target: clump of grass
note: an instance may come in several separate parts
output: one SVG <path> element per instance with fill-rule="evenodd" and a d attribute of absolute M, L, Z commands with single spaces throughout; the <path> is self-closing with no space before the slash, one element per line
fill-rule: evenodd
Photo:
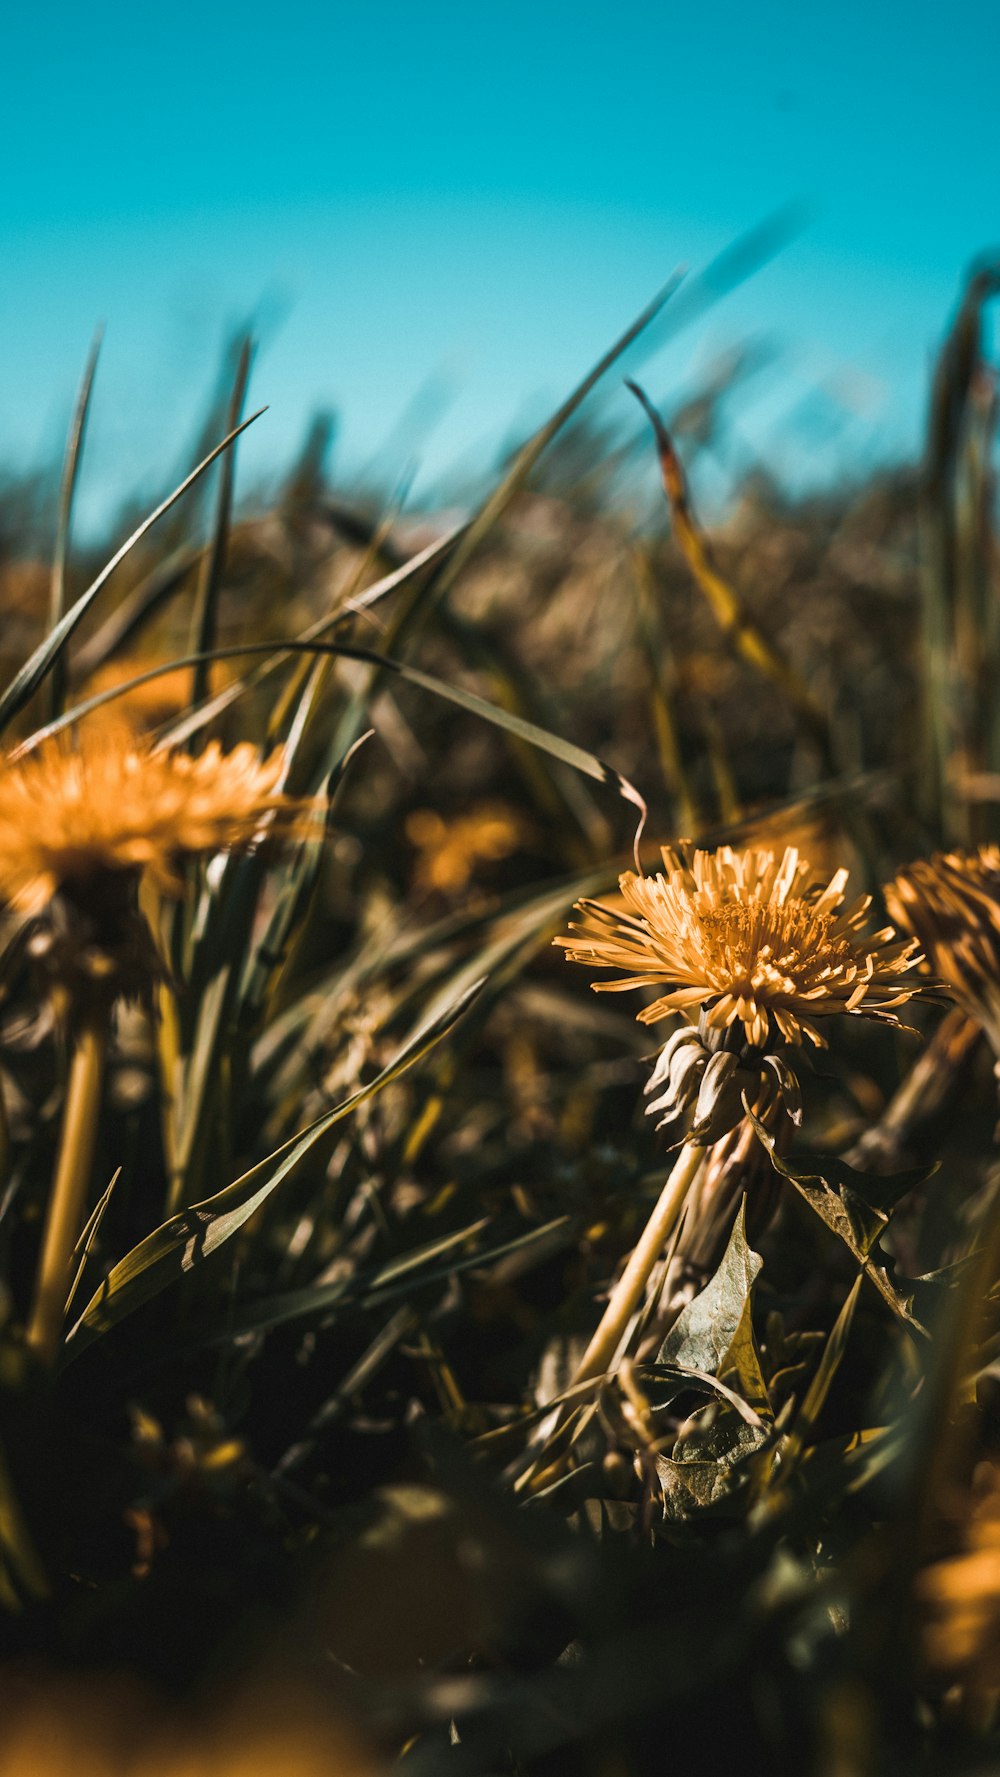
<path fill-rule="evenodd" d="M 600 1773 L 746 1764 L 821 1773 L 980 1768 L 998 1752 L 995 1679 L 998 1205 L 990 1042 L 995 995 L 993 537 L 979 276 L 940 361 L 928 467 L 795 506 L 758 481 L 717 538 L 700 527 L 672 429 L 650 402 L 668 506 L 640 523 L 619 496 L 643 458 L 617 442 L 606 473 L 579 414 L 585 394 L 661 313 L 658 298 L 506 469 L 477 510 L 450 531 L 332 495 L 315 439 L 273 509 L 256 517 L 234 507 L 233 458 L 253 352 L 237 345 L 216 427 L 193 474 L 101 564 L 79 562 L 70 523 L 94 368 L 85 377 L 62 483 L 53 572 L 0 569 L 0 597 L 29 584 L 1 708 L 0 1617 L 14 1757 L 92 1681 L 91 1751 L 110 1769 L 254 1768 L 281 1712 L 280 1754 L 312 1768 Z M 574 901 L 586 918 L 564 947 L 647 997 L 637 1025 L 552 952 Z M 136 1697 L 181 1724 L 121 1749 Z M 884 894 L 935 970 L 877 913 Z M 804 1066 L 807 1047 L 829 1033 L 829 1065 Z M 287 1701 L 254 1716 L 251 1691 Z M 845 909 L 847 871 L 866 894 Z"/>

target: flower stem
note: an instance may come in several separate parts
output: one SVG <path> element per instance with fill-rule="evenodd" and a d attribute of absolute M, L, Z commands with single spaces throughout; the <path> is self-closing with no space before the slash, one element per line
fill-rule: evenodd
<path fill-rule="evenodd" d="M 65 1310 L 73 1250 L 81 1228 L 94 1151 L 107 1042 L 107 1016 L 104 1010 L 86 1016 L 77 1029 L 67 1083 L 57 1164 L 49 1207 L 32 1311 L 27 1331 L 27 1344 L 48 1366 L 55 1363 Z"/>
<path fill-rule="evenodd" d="M 607 1371 L 616 1353 L 619 1343 L 666 1241 L 676 1224 L 705 1156 L 705 1147 L 687 1143 L 682 1149 L 639 1240 L 609 1300 L 600 1322 L 574 1375 L 571 1386 L 593 1379 Z"/>

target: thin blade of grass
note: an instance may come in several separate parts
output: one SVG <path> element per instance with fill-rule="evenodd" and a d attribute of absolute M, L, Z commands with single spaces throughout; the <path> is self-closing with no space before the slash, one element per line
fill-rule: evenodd
<path fill-rule="evenodd" d="M 767 1486 L 776 1480 L 779 1489 L 783 1489 L 787 1478 L 800 1460 L 813 1433 L 843 1358 L 865 1273 L 860 1272 L 847 1297 L 825 1344 L 821 1358 L 789 1431 L 768 1454 L 763 1466 L 763 1485 Z"/>
<path fill-rule="evenodd" d="M 83 643 L 68 664 L 70 683 L 75 687 L 84 683 L 104 666 L 138 634 L 145 625 L 184 584 L 200 558 L 201 551 L 188 543 L 169 554 L 153 568 L 108 616 L 89 640 Z"/>
<path fill-rule="evenodd" d="M 448 1035 L 475 1000 L 483 983 L 477 983 L 433 1022 L 424 1025 L 403 1045 L 393 1060 L 373 1079 L 217 1194 L 165 1222 L 116 1265 L 67 1336 L 71 1358 L 165 1288 L 204 1261 L 239 1230 L 330 1129 L 414 1065 Z"/>
<path fill-rule="evenodd" d="M 0 732 L 6 729 L 29 701 L 61 655 L 69 640 L 116 569 L 136 545 L 199 478 L 223 451 L 266 410 L 262 408 L 252 415 L 225 438 L 202 460 L 185 480 L 144 520 L 115 553 L 93 582 L 53 628 L 17 673 L 0 698 Z"/>
<path fill-rule="evenodd" d="M 467 527 L 463 524 L 455 527 L 341 607 L 317 620 L 294 640 L 297 647 L 317 641 L 327 632 L 357 614 L 369 609 L 446 555 Z M 223 688 L 200 707 L 172 721 L 157 732 L 161 744 L 183 745 L 192 735 L 222 714 L 249 690 L 254 689 L 288 662 L 289 655 L 276 645 L 273 659 L 243 678 Z"/>
<path fill-rule="evenodd" d="M 614 787 L 622 799 L 638 810 L 639 819 L 632 845 L 638 869 L 639 845 L 648 810 L 644 799 L 630 780 L 597 755 L 483 699 L 474 693 L 450 684 L 405 663 L 356 645 L 285 640 L 275 643 L 248 643 L 212 650 L 199 657 L 188 655 L 159 665 L 81 703 L 57 721 L 37 731 L 11 755 L 19 758 L 65 727 L 166 672 L 192 666 L 196 658 L 212 661 L 259 653 L 269 654 L 278 649 L 287 653 L 311 651 L 360 661 L 374 666 L 451 703 L 534 746 L 602 784 Z"/>
<path fill-rule="evenodd" d="M 77 1268 L 67 1298 L 64 1312 L 67 1317 L 78 1290 L 90 1253 L 94 1245 L 115 1187 L 123 1169 L 119 1166 L 113 1174 L 108 1186 L 100 1198 L 86 1224 L 72 1255 L 77 1262 Z"/>
<path fill-rule="evenodd" d="M 233 494 L 236 454 L 235 443 L 221 461 L 211 542 L 202 562 L 191 625 L 190 648 L 192 653 L 203 654 L 213 647 L 216 638 L 218 601 L 226 561 Z M 239 423 L 249 379 L 253 349 L 251 338 L 247 335 L 241 344 L 227 417 L 227 432 L 233 434 Z M 196 663 L 192 670 L 191 704 L 203 701 L 208 691 L 208 664 Z"/>
<path fill-rule="evenodd" d="M 50 628 L 54 629 L 65 614 L 65 581 L 74 499 L 86 433 L 87 421 L 104 329 L 99 326 L 95 332 L 83 373 L 67 441 L 60 491 L 50 595 Z M 49 708 L 51 717 L 59 716 L 64 706 L 67 677 L 65 661 L 61 656 L 54 662 L 50 684 Z"/>
<path fill-rule="evenodd" d="M 692 512 L 684 470 L 658 412 L 639 385 L 629 380 L 626 385 L 632 391 L 650 419 L 656 441 L 664 487 L 677 540 L 699 587 L 704 594 L 725 638 L 747 663 L 777 686 L 820 754 L 825 771 L 836 771 L 827 717 L 779 649 L 770 640 L 738 591 L 722 576 Z"/>
<path fill-rule="evenodd" d="M 647 306 L 597 362 L 551 417 L 518 451 L 507 473 L 479 510 L 450 560 L 436 580 L 434 591 L 439 599 L 450 588 L 525 482 L 549 444 L 612 366 L 656 319 L 681 285 L 684 274 L 678 270 Z"/>

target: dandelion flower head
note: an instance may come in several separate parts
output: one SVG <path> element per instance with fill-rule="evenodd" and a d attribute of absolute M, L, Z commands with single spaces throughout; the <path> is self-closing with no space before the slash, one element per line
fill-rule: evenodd
<path fill-rule="evenodd" d="M 147 871 L 163 890 L 177 890 L 176 865 L 179 857 L 251 842 L 267 816 L 286 811 L 292 806 L 277 790 L 283 763 L 280 753 L 262 761 L 255 747 L 242 743 L 226 753 L 213 741 L 198 756 L 154 748 L 119 725 L 81 730 L 74 743 L 61 736 L 0 767 L 0 897 L 25 912 L 39 912 L 59 889 L 91 883 L 109 873 Z"/>
<path fill-rule="evenodd" d="M 946 853 L 915 862 L 901 871 L 885 891 L 889 912 L 900 927 L 915 936 L 935 973 L 950 986 L 964 1009 L 985 1028 L 996 1052 L 1000 1056 L 1000 848 L 990 844 L 973 853 Z"/>
<path fill-rule="evenodd" d="M 826 1046 L 816 1020 L 838 1013 L 862 1015 L 898 1024 L 894 1010 L 919 990 L 917 940 L 899 938 L 891 926 L 866 934 L 869 895 L 844 906 L 848 872 L 840 868 L 825 885 L 812 880 L 811 866 L 794 849 L 737 851 L 727 846 L 711 851 L 683 847 L 662 849 L 664 869 L 653 876 L 621 875 L 619 906 L 588 900 L 578 904 L 586 920 L 570 927 L 574 935 L 555 939 L 573 962 L 625 971 L 623 979 L 593 983 L 596 992 L 659 986 L 666 990 L 637 1016 L 648 1024 L 678 1013 L 690 1018 L 699 1011 L 707 1028 L 725 1033 L 739 1021 L 747 1046 L 760 1049 L 775 1040 Z"/>

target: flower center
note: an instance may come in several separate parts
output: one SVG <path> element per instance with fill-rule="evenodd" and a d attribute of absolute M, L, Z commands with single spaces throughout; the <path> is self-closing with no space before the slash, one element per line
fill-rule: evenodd
<path fill-rule="evenodd" d="M 816 913 L 807 903 L 801 901 L 779 905 L 750 902 L 731 902 L 699 910 L 698 917 L 706 973 L 719 987 L 765 997 L 796 994 L 807 990 L 820 979 L 857 970 L 851 944 L 843 936 L 833 936 L 834 920 L 829 914 Z"/>

